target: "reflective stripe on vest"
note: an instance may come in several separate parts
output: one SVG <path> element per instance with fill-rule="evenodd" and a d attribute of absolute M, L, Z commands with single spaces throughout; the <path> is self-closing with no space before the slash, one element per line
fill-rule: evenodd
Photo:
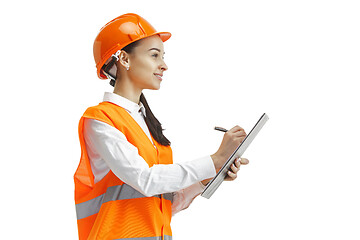
<path fill-rule="evenodd" d="M 99 212 L 100 208 L 102 204 L 110 201 L 130 199 L 141 198 L 145 198 L 147 197 L 127 184 L 123 183 L 125 184 L 109 187 L 105 193 L 95 198 L 82 203 L 76 204 L 77 220 L 88 217 Z M 163 198 L 172 202 L 173 202 L 173 193 L 165 193 L 167 194 L 162 194 Z M 161 195 L 156 195 L 152 197 L 156 197 L 161 198 Z"/>
<path fill-rule="evenodd" d="M 172 236 L 165 235 L 163 239 L 161 236 L 155 237 L 151 237 L 135 238 L 127 238 L 124 240 L 172 240 Z M 123 240 L 121 239 L 115 239 L 118 240 Z"/>

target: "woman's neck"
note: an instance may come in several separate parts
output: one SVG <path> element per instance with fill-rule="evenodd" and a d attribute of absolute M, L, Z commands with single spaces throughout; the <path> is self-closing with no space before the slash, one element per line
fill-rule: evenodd
<path fill-rule="evenodd" d="M 142 90 L 134 87 L 129 81 L 127 84 L 127 81 L 116 80 L 116 82 L 113 93 L 117 94 L 123 97 L 128 99 L 133 102 L 137 104 L 139 104 L 140 100 L 140 96 L 142 92 Z"/>

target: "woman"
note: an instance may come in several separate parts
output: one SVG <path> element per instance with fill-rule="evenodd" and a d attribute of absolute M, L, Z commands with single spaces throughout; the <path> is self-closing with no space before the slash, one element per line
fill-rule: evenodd
<path fill-rule="evenodd" d="M 101 29 L 94 43 L 94 55 L 99 79 L 110 79 L 110 83 L 114 88 L 114 93 L 105 93 L 103 102 L 86 110 L 79 123 L 79 135 L 82 153 L 78 169 L 75 174 L 75 197 L 79 235 L 79 239 L 172 239 L 170 223 L 173 214 L 188 207 L 194 198 L 202 192 L 204 187 L 222 166 L 246 135 L 243 129 L 237 126 L 225 133 L 222 143 L 215 154 L 183 163 L 173 164 L 170 142 L 164 135 L 160 124 L 151 111 L 142 92 L 143 89 L 159 89 L 163 74 L 168 68 L 164 61 L 164 42 L 170 38 L 171 34 L 166 32 L 158 32 L 143 18 L 135 14 L 125 14 L 111 21 Z M 248 159 L 238 159 L 228 173 L 228 180 L 234 180 L 241 164 L 248 164 Z"/>

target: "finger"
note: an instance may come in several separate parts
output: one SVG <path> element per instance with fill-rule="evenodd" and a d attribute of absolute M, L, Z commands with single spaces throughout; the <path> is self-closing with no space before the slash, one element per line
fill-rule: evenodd
<path fill-rule="evenodd" d="M 235 135 L 235 133 L 232 137 L 232 140 L 235 142 L 241 143 L 245 138 L 247 136 L 244 134 L 239 134 Z"/>
<path fill-rule="evenodd" d="M 236 163 L 232 164 L 230 168 L 233 173 L 237 173 L 239 171 L 239 167 L 238 169 L 235 164 Z"/>
<path fill-rule="evenodd" d="M 236 168 L 240 168 L 241 163 L 241 159 L 237 158 L 235 161 L 235 164 Z"/>
<path fill-rule="evenodd" d="M 249 160 L 245 158 L 241 158 L 240 163 L 243 165 L 245 165 L 249 163 Z"/>
<path fill-rule="evenodd" d="M 240 164 L 240 159 L 238 158 L 236 158 L 234 162 L 231 166 L 232 167 L 233 165 L 235 169 L 236 167 L 236 169 L 240 167 L 241 163 Z"/>
<path fill-rule="evenodd" d="M 239 132 L 232 133 L 235 138 L 243 138 L 247 136 L 248 135 L 244 132 L 246 131 L 237 131 Z"/>
<path fill-rule="evenodd" d="M 240 127 L 240 129 L 234 133 L 242 135 L 247 135 L 245 130 L 244 129 Z"/>
<path fill-rule="evenodd" d="M 245 132 L 244 129 L 237 125 L 235 126 L 228 131 L 228 132 L 232 133 L 241 132 L 241 131 Z"/>
<path fill-rule="evenodd" d="M 237 178 L 237 174 L 230 171 L 227 172 L 227 173 L 229 177 L 233 180 Z"/>
<path fill-rule="evenodd" d="M 244 133 L 236 133 L 238 134 L 234 134 L 234 138 L 239 139 L 244 139 L 247 135 Z"/>

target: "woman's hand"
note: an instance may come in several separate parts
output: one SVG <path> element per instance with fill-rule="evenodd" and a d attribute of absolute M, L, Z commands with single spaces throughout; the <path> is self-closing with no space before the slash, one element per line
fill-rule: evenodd
<path fill-rule="evenodd" d="M 221 144 L 217 152 L 211 156 L 212 159 L 217 173 L 222 167 L 231 155 L 246 137 L 246 133 L 245 133 L 244 129 L 238 126 L 236 126 L 231 129 L 225 133 Z M 225 179 L 228 181 L 230 181 L 234 180 L 237 176 L 237 171 L 239 171 L 240 164 L 241 165 L 249 164 L 247 163 L 250 162 L 246 159 L 241 159 L 240 163 L 231 167 L 232 171 L 231 173 L 228 173 L 228 175 Z M 204 185 L 205 185 L 212 179 L 206 179 L 202 181 L 203 186 Z"/>
<path fill-rule="evenodd" d="M 238 126 L 236 126 L 231 129 L 225 133 L 221 144 L 217 152 L 211 156 L 213 160 L 216 171 L 217 172 L 218 172 L 231 155 L 246 137 L 246 133 L 245 133 L 244 129 Z"/>
<path fill-rule="evenodd" d="M 237 158 L 231 166 L 227 173 L 227 175 L 224 180 L 227 181 L 232 181 L 236 179 L 237 177 L 237 173 L 240 169 L 240 166 L 243 165 L 247 165 L 249 162 L 249 160 L 245 158 L 241 158 L 239 159 Z M 206 179 L 201 182 L 204 186 L 212 180 L 210 179 Z"/>
<path fill-rule="evenodd" d="M 249 162 L 249 160 L 245 158 L 240 158 L 242 159 L 236 159 L 227 173 L 228 174 L 225 179 L 225 181 L 232 181 L 236 179 L 237 177 L 237 173 L 240 169 L 240 166 L 243 165 L 247 165 Z"/>

